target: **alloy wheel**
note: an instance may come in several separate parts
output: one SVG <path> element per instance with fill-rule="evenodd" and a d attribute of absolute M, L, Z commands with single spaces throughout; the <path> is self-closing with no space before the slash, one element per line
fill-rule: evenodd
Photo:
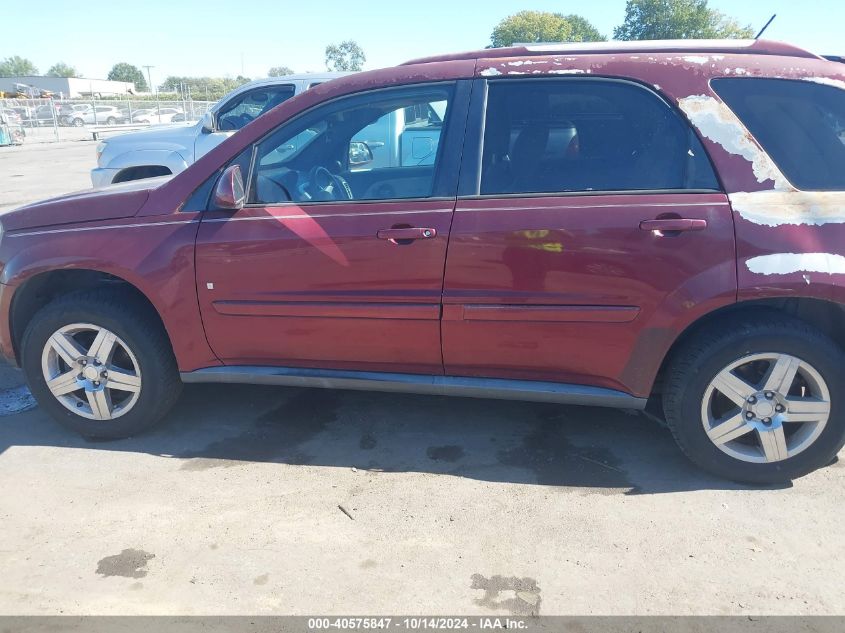
<path fill-rule="evenodd" d="M 125 414 L 136 404 L 141 392 L 141 376 L 140 367 L 136 357 L 125 342 L 108 329 L 88 323 L 77 323 L 64 326 L 58 330 L 47 340 L 42 353 L 42 371 L 48 388 L 53 395 L 67 409 L 85 418 L 96 420 L 112 420 Z"/>
<path fill-rule="evenodd" d="M 701 418 L 708 437 L 721 451 L 739 460 L 754 463 L 771 463 L 788 459 L 809 448 L 824 430 L 830 415 L 831 402 L 830 391 L 820 373 L 808 363 L 794 356 L 780 353 L 762 353 L 747 356 L 732 363 L 717 373 L 704 392 L 701 409 Z"/>

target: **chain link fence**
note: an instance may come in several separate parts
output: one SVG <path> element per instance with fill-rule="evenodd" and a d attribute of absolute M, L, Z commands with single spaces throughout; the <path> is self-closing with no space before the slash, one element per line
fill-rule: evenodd
<path fill-rule="evenodd" d="M 9 125 L 23 127 L 25 143 L 91 139 L 95 132 L 98 134 L 137 130 L 154 125 L 174 124 L 196 122 L 214 105 L 215 101 L 200 101 L 189 99 L 75 99 L 71 100 L 0 98 L 0 109 Z"/>

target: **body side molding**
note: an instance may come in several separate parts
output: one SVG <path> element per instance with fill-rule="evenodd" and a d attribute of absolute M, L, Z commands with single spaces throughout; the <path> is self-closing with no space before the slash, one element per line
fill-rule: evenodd
<path fill-rule="evenodd" d="M 221 366 L 180 373 L 184 383 L 236 383 L 358 390 L 530 401 L 644 410 L 647 399 L 639 398 L 623 392 L 604 388 L 581 385 L 534 381 L 434 375 L 423 375 L 392 373 L 255 366 Z"/>

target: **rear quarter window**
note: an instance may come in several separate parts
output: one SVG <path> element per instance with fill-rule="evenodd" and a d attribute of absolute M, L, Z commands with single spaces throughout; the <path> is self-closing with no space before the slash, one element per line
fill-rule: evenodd
<path fill-rule="evenodd" d="M 820 191 L 845 190 L 845 90 L 813 81 L 801 80 L 750 78 L 718 78 L 711 82 L 713 89 L 734 112 L 791 183 L 799 189 Z"/>

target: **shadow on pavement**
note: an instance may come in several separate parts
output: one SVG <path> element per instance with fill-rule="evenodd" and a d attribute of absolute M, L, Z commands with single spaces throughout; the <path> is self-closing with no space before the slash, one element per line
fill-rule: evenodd
<path fill-rule="evenodd" d="M 145 453 L 182 460 L 180 468 L 186 473 L 241 466 L 253 462 L 342 467 L 387 472 L 426 472 L 489 481 L 578 488 L 593 494 L 650 494 L 703 489 L 746 489 L 740 485 L 714 478 L 692 466 L 676 447 L 668 431 L 638 413 L 605 409 L 505 401 L 236 385 L 188 385 L 175 408 L 156 430 L 135 438 L 109 442 L 85 440 L 60 427 L 43 412 L 36 410 L 0 419 L 0 453 L 13 446 L 51 446 Z"/>

